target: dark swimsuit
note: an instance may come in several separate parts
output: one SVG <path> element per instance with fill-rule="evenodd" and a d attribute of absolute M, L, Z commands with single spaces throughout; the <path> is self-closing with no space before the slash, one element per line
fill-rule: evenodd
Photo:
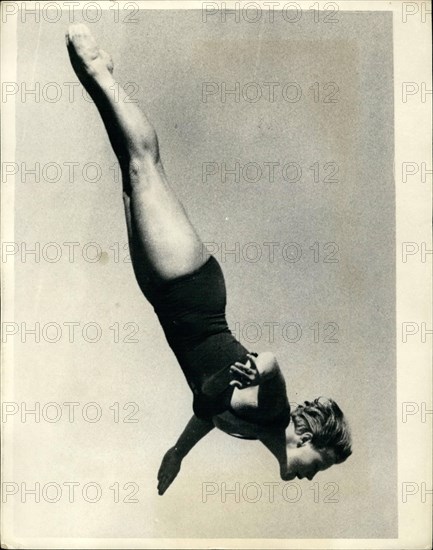
<path fill-rule="evenodd" d="M 225 315 L 226 301 L 226 290 L 224 278 L 220 265 L 213 255 L 197 270 L 190 274 L 154 286 L 150 300 L 158 317 L 168 342 L 176 357 L 190 387 L 194 394 L 193 409 L 196 416 L 207 420 L 227 410 L 233 411 L 230 406 L 230 402 L 234 388 L 230 384 L 230 366 L 237 361 L 245 363 L 249 352 L 231 333 L 227 324 Z M 288 423 L 290 408 L 272 420 L 272 424 Z"/>

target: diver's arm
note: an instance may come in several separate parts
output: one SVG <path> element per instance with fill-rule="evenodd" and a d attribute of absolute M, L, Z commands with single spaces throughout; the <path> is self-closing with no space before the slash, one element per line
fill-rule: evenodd
<path fill-rule="evenodd" d="M 174 448 L 181 458 L 182 460 L 194 446 L 214 428 L 213 420 L 206 420 L 193 415 L 186 426 L 175 445 Z"/>
<path fill-rule="evenodd" d="M 213 421 L 198 418 L 195 414 L 190 420 L 174 446 L 167 451 L 163 458 L 158 474 L 158 491 L 161 496 L 167 489 L 175 479 L 180 469 L 182 460 L 194 446 L 214 428 Z"/>

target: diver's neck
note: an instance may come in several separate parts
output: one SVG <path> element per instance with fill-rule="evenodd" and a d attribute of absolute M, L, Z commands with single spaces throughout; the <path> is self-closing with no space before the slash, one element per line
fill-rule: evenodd
<path fill-rule="evenodd" d="M 280 465 L 280 469 L 285 467 L 287 463 L 286 441 L 285 430 L 281 428 L 281 430 L 271 430 L 260 434 L 259 439 L 268 449 L 275 457 Z"/>

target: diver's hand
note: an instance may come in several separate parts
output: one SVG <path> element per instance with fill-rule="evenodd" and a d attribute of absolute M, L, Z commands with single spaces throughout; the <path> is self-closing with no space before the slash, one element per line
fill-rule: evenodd
<path fill-rule="evenodd" d="M 158 491 L 159 495 L 163 495 L 168 488 L 176 477 L 180 470 L 182 458 L 176 449 L 172 446 L 165 454 L 158 472 Z"/>
<path fill-rule="evenodd" d="M 230 372 L 233 378 L 229 385 L 242 389 L 249 387 L 255 386 L 260 384 L 260 374 L 254 356 L 247 354 L 248 360 L 245 364 L 239 362 L 235 362 L 230 368 Z"/>

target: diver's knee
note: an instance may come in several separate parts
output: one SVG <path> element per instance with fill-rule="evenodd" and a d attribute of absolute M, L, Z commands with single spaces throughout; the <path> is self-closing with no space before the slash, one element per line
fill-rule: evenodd
<path fill-rule="evenodd" d="M 148 152 L 144 152 L 131 158 L 125 170 L 124 169 L 123 179 L 128 183 L 127 187 L 129 191 L 145 191 L 153 189 L 156 184 L 161 180 L 162 174 L 162 167 L 157 159 L 153 155 Z"/>

